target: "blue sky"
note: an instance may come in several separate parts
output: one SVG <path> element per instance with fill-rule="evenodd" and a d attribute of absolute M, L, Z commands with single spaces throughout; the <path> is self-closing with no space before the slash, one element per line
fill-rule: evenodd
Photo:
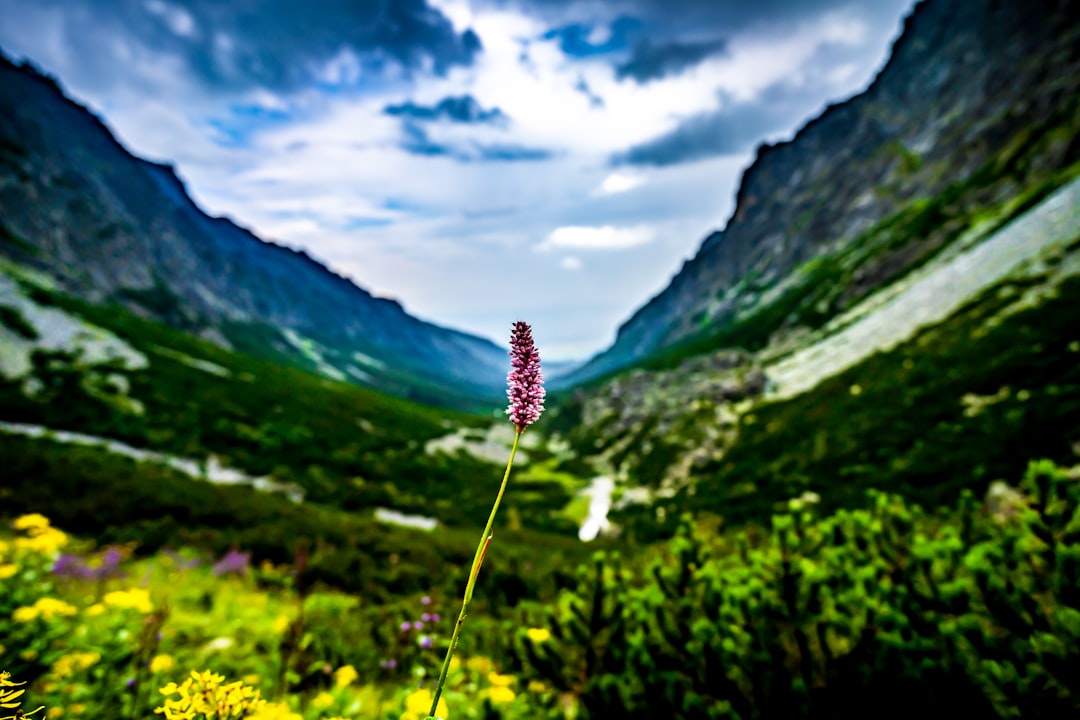
<path fill-rule="evenodd" d="M 610 344 L 618 325 L 665 285 L 708 233 L 723 226 L 732 210 L 737 181 L 759 142 L 785 139 L 825 105 L 864 90 L 884 62 L 912 0 L 334 0 L 226 2 L 208 0 L 0 0 L 0 48 L 57 76 L 67 92 L 97 112 L 134 154 L 174 164 L 195 200 L 211 214 L 227 215 L 267 239 L 302 248 L 376 294 L 397 298 L 416 316 L 503 341 L 512 321 L 529 320 L 546 358 L 584 358 Z"/>

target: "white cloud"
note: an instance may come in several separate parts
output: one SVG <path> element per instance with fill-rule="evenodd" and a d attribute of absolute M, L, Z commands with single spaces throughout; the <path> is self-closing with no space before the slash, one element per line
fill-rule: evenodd
<path fill-rule="evenodd" d="M 148 12 L 160 18 L 173 33 L 181 37 L 193 37 L 196 32 L 196 23 L 191 14 L 183 8 L 167 3 L 162 0 L 147 0 L 144 5 Z"/>
<path fill-rule="evenodd" d="M 537 249 L 544 250 L 555 248 L 568 248 L 588 250 L 620 250 L 646 244 L 652 241 L 656 235 L 653 228 L 647 225 L 641 225 L 625 228 L 617 228 L 610 225 L 603 226 L 564 226 L 552 231 Z"/>
<path fill-rule="evenodd" d="M 633 173 L 622 171 L 616 171 L 607 176 L 595 192 L 595 194 L 606 195 L 610 195 L 625 192 L 640 186 L 646 182 L 646 177 L 641 174 Z"/>
<path fill-rule="evenodd" d="M 561 259 L 560 266 L 565 269 L 575 271 L 583 268 L 583 263 L 578 257 L 572 256 L 568 256 Z"/>

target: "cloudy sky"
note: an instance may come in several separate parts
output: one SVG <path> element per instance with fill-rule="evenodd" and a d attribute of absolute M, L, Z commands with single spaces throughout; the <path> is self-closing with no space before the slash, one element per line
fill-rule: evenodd
<path fill-rule="evenodd" d="M 251 0 L 0 0 L 0 46 L 9 57 L 30 59 L 101 116 L 132 152 L 175 165 L 196 201 L 211 214 L 227 215 L 262 236 L 307 250 L 373 293 L 398 298 L 413 315 L 503 341 L 511 321 L 531 321 L 546 358 L 583 358 L 612 342 L 617 325 L 663 287 L 709 232 L 727 222 L 739 176 L 761 141 L 785 139 L 827 104 L 863 90 L 884 62 L 912 0 Z"/>

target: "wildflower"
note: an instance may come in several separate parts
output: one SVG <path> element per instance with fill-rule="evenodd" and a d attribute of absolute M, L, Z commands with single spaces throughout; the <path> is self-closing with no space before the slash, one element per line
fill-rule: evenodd
<path fill-rule="evenodd" d="M 412 626 L 410 622 L 406 621 L 401 623 L 400 628 L 401 632 L 406 632 L 410 630 Z"/>
<path fill-rule="evenodd" d="M 104 605 L 100 603 L 96 603 L 86 608 L 85 614 L 89 617 L 95 617 L 100 615 L 104 613 L 106 609 Z"/>
<path fill-rule="evenodd" d="M 432 617 L 430 613 L 423 613 L 421 617 L 422 622 L 427 622 L 431 621 L 431 617 Z"/>
<path fill-rule="evenodd" d="M 550 690 L 549 686 L 542 682 L 534 679 L 529 681 L 527 688 L 529 692 L 539 694 L 547 692 Z"/>
<path fill-rule="evenodd" d="M 58 680 L 64 679 L 76 673 L 87 669 L 98 663 L 101 657 L 99 653 L 93 652 L 72 652 L 62 656 L 53 664 L 52 673 Z"/>
<path fill-rule="evenodd" d="M 251 553 L 242 553 L 235 549 L 231 549 L 216 563 L 214 564 L 212 569 L 215 575 L 224 575 L 233 574 L 245 576 L 249 570 L 251 557 Z"/>
<path fill-rule="evenodd" d="M 423 621 L 415 621 L 412 625 L 413 629 L 419 630 L 423 628 L 425 626 L 424 625 Z"/>
<path fill-rule="evenodd" d="M 123 609 L 134 609 L 142 613 L 147 614 L 153 612 L 153 606 L 150 600 L 150 596 L 147 590 L 140 588 L 132 588 L 125 591 L 113 591 L 106 594 L 102 599 L 103 603 L 107 606 Z"/>
<path fill-rule="evenodd" d="M 488 697 L 493 704 L 504 704 L 512 702 L 516 696 L 513 690 L 505 686 L 491 687 L 487 692 Z"/>
<path fill-rule="evenodd" d="M 410 694 L 406 699 L 406 707 L 407 713 L 402 718 L 421 719 L 428 717 L 430 707 L 433 701 L 433 697 L 431 691 L 427 689 L 420 689 Z M 449 716 L 448 706 L 443 698 L 440 697 L 435 715 L 444 720 L 448 720 Z"/>
<path fill-rule="evenodd" d="M 312 699 L 311 704 L 312 707 L 318 710 L 324 710 L 332 706 L 335 701 L 333 696 L 329 693 L 325 691 L 322 691 Z"/>
<path fill-rule="evenodd" d="M 158 654 L 152 658 L 149 664 L 149 669 L 151 673 L 155 673 L 165 672 L 171 669 L 175 666 L 175 660 L 171 655 L 165 654 Z"/>
<path fill-rule="evenodd" d="M 13 521 L 12 526 L 15 530 L 26 531 L 38 530 L 50 527 L 50 521 L 44 516 L 37 513 L 21 515 Z"/>
<path fill-rule="evenodd" d="M 291 622 L 288 616 L 282 614 L 275 619 L 273 628 L 276 633 L 284 633 L 288 628 Z"/>
<path fill-rule="evenodd" d="M 16 711 L 10 718 L 28 718 L 45 708 L 42 706 L 28 713 L 24 712 L 20 709 L 21 703 L 20 697 L 26 692 L 20 687 L 26 683 L 11 681 L 9 672 L 0 672 L 0 709 L 13 709 Z M 10 720 L 8 717 L 2 720 Z"/>
<path fill-rule="evenodd" d="M 433 644 L 433 638 L 429 635 L 422 635 L 418 640 L 418 646 L 424 649 L 428 649 L 432 648 Z"/>
<path fill-rule="evenodd" d="M 343 688 L 348 686 L 358 679 L 358 673 L 352 665 L 346 665 L 337 669 L 334 673 L 334 678 L 335 686 L 339 688 Z"/>
<path fill-rule="evenodd" d="M 426 606 L 430 604 L 431 603 L 431 599 L 429 596 L 425 596 L 421 598 L 421 603 Z"/>
<path fill-rule="evenodd" d="M 303 720 L 301 715 L 295 713 L 285 702 L 276 702 L 274 703 L 266 703 L 261 706 L 250 716 L 250 720 Z"/>
<path fill-rule="evenodd" d="M 506 413 L 517 428 L 519 433 L 538 419 L 544 408 L 545 393 L 539 355 L 533 341 L 531 327 L 525 322 L 519 321 L 514 323 L 510 343 L 511 370 L 507 378 L 507 395 L 509 403 Z"/>
<path fill-rule="evenodd" d="M 550 639 L 551 635 L 550 631 L 545 628 L 531 628 L 526 631 L 526 634 L 529 640 L 537 644 L 545 642 Z"/>
<path fill-rule="evenodd" d="M 432 621 L 435 622 L 439 622 L 440 620 L 440 614 L 436 613 L 432 615 Z"/>
<path fill-rule="evenodd" d="M 12 618 L 15 622 L 24 623 L 31 622 L 39 618 L 48 622 L 59 616 L 71 616 L 77 614 L 77 608 L 63 601 L 54 598 L 44 597 L 37 600 L 33 606 L 25 606 L 17 608 L 12 614 Z"/>
<path fill-rule="evenodd" d="M 495 672 L 491 672 L 488 676 L 488 680 L 492 686 L 506 687 L 514 683 L 514 677 L 511 675 L 505 675 Z"/>
<path fill-rule="evenodd" d="M 0 580 L 8 579 L 14 576 L 18 570 L 18 566 L 8 563 L 10 564 L 0 564 Z"/>
<path fill-rule="evenodd" d="M 259 691 L 240 682 L 224 683 L 224 676 L 206 670 L 201 673 L 193 671 L 183 684 L 169 683 L 159 690 L 166 698 L 161 706 L 155 709 L 155 713 L 164 714 L 166 720 L 191 720 L 198 715 L 210 717 L 242 717 L 247 716 L 285 719 L 288 715 L 270 714 L 263 716 L 260 711 L 268 704 L 261 697 Z M 179 696 L 174 699 L 168 697 L 173 695 Z"/>

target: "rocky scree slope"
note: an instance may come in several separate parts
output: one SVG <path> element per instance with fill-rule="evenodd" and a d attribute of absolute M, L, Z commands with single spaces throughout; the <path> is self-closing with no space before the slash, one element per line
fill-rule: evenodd
<path fill-rule="evenodd" d="M 822 323 L 927 259 L 958 235 L 978 211 L 1014 197 L 1035 179 L 1080 157 L 1080 144 L 1073 133 L 1058 130 L 1076 125 L 1080 67 L 1080 2 L 925 0 L 912 10 L 884 68 L 866 92 L 829 108 L 799 131 L 792 141 L 763 146 L 741 180 L 735 211 L 724 229 L 710 235 L 667 287 L 621 327 L 615 343 L 568 379 L 579 382 L 634 364 L 661 351 L 715 335 L 786 294 L 817 292 L 809 312 L 776 318 L 764 335 Z"/>
<path fill-rule="evenodd" d="M 64 97 L 56 83 L 27 66 L 16 66 L 0 56 L 0 257 L 51 275 L 63 291 L 95 303 L 117 303 L 144 316 L 164 322 L 226 346 L 303 365 L 326 375 L 430 401 L 442 401 L 447 393 L 492 395 L 498 392 L 504 374 L 505 352 L 489 341 L 418 320 L 393 301 L 375 297 L 301 252 L 265 242 L 228 219 L 209 217 L 194 204 L 171 168 L 131 156 L 92 113 Z"/>

